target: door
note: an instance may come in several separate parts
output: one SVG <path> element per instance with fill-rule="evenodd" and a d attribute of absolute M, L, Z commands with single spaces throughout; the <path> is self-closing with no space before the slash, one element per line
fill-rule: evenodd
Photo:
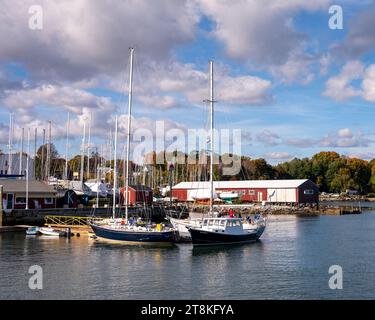
<path fill-rule="evenodd" d="M 263 193 L 262 192 L 258 192 L 258 202 L 262 202 L 263 198 Z"/>
<path fill-rule="evenodd" d="M 12 193 L 8 193 L 7 196 L 7 202 L 6 209 L 13 209 L 14 205 L 14 194 Z"/>

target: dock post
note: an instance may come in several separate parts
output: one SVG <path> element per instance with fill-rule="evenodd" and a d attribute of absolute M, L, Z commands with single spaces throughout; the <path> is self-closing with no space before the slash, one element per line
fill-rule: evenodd
<path fill-rule="evenodd" d="M 0 226 L 3 226 L 3 185 L 0 185 Z"/>

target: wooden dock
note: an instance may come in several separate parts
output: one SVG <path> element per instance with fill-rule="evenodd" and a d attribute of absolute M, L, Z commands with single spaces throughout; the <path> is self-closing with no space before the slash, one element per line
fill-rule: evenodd
<path fill-rule="evenodd" d="M 31 226 L 23 225 L 16 225 L 14 226 L 0 226 L 0 233 L 11 232 L 23 232 Z"/>

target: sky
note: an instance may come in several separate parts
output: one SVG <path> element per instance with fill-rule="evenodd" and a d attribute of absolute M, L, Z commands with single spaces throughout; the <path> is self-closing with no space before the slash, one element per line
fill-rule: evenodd
<path fill-rule="evenodd" d="M 37 127 L 39 143 L 43 128 L 47 129 L 48 120 L 52 122 L 52 139 L 61 156 L 65 155 L 66 125 L 69 112 L 70 125 L 68 157 L 79 153 L 85 122 L 88 129 L 90 118 L 91 149 L 102 150 L 108 158 L 111 154 L 109 142 L 113 136 L 115 114 L 119 117 L 119 152 L 124 149 L 126 139 L 129 74 L 129 47 L 135 47 L 133 80 L 132 138 L 146 130 L 155 135 L 163 121 L 164 130 L 173 136 L 173 132 L 187 133 L 193 129 L 208 129 L 209 105 L 203 101 L 209 99 L 208 60 L 214 60 L 214 90 L 215 126 L 217 130 L 241 130 L 241 153 L 252 158 L 261 157 L 274 164 L 295 158 L 309 157 L 320 151 L 335 151 L 346 156 L 369 160 L 375 157 L 375 30 L 375 3 L 371 0 L 343 1 L 317 0 L 313 1 L 297 0 L 182 0 L 178 1 L 160 0 L 91 1 L 87 0 L 2 0 L 0 11 L 0 150 L 8 151 L 9 114 L 14 113 L 14 151 L 20 148 L 21 128 L 33 130 Z M 329 21 L 335 13 L 329 11 L 332 4 L 342 7 L 342 28 L 330 29 Z M 33 8 L 36 4 L 42 11 L 42 18 Z M 166 144 L 173 142 L 171 137 Z"/>

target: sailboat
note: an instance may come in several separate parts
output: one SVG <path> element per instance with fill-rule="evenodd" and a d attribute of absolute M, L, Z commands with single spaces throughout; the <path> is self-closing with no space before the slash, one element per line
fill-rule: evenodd
<path fill-rule="evenodd" d="M 116 218 L 116 201 L 117 179 L 117 148 L 118 120 L 116 114 L 115 125 L 114 158 L 114 174 L 113 197 L 113 204 L 112 219 L 102 221 L 102 223 L 93 221 L 90 224 L 96 236 L 103 239 L 123 242 L 131 244 L 163 244 L 175 242 L 176 232 L 174 228 L 167 227 L 160 224 L 141 224 L 128 218 L 129 194 L 129 166 L 130 144 L 131 122 L 132 91 L 133 71 L 134 49 L 130 48 L 129 90 L 128 95 L 128 115 L 127 138 L 126 161 L 125 184 L 125 219 L 120 218 Z"/>
<path fill-rule="evenodd" d="M 252 242 L 258 240 L 265 230 L 265 220 L 259 218 L 253 228 L 244 228 L 241 218 L 225 217 L 214 217 L 213 204 L 214 196 L 213 177 L 214 137 L 213 133 L 214 125 L 214 101 L 213 78 L 213 61 L 210 61 L 210 75 L 209 79 L 210 85 L 210 100 L 209 98 L 211 119 L 210 120 L 210 201 L 210 207 L 209 211 L 210 217 L 204 218 L 199 225 L 193 225 L 189 224 L 187 228 L 190 234 L 193 245 L 218 245 L 242 243 Z"/>

